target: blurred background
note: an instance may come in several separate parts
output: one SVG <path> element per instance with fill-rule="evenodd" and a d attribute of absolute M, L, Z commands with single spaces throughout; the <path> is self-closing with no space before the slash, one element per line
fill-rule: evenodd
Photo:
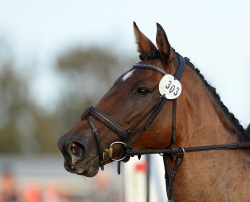
<path fill-rule="evenodd" d="M 82 112 L 87 106 L 96 104 L 112 85 L 116 78 L 130 68 L 134 62 L 139 61 L 134 38 L 132 22 L 135 21 L 143 33 L 155 43 L 156 31 L 156 22 L 160 23 L 166 31 L 170 43 L 182 56 L 189 57 L 191 61 L 201 72 L 210 84 L 215 87 L 225 105 L 234 113 L 244 128 L 250 123 L 250 93 L 249 89 L 250 79 L 250 2 L 246 0 L 197 1 L 199 0 L 158 1 L 138 0 L 117 1 L 113 0 L 107 1 L 81 1 L 55 0 L 51 1 L 13 0 L 8 1 L 0 0 L 0 172 L 1 176 L 0 181 L 1 196 L 8 195 L 12 196 L 11 201 L 124 201 L 124 191 L 123 176 L 116 175 L 116 165 L 111 164 L 95 178 L 89 179 L 67 173 L 63 167 L 63 159 L 57 147 L 57 139 L 79 120 Z M 101 194 L 96 195 L 96 191 Z"/>

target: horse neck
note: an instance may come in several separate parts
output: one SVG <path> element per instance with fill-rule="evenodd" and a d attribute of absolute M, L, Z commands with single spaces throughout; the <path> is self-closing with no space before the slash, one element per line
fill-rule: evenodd
<path fill-rule="evenodd" d="M 183 163 L 179 169 L 174 182 L 174 197 L 175 201 L 219 201 L 229 201 L 235 199 L 234 201 L 241 199 L 249 199 L 248 191 L 245 187 L 250 187 L 250 165 L 245 163 L 249 162 L 249 151 L 221 151 L 194 152 L 185 154 Z M 208 145 L 225 144 L 238 141 L 237 131 L 225 116 L 214 98 L 207 90 L 207 88 L 193 70 L 187 67 L 184 73 L 182 80 L 183 91 L 177 103 L 177 125 L 176 146 L 187 147 L 204 146 Z M 167 159 L 171 170 L 173 167 L 173 162 Z M 235 191 L 240 187 L 241 192 Z"/>
<path fill-rule="evenodd" d="M 183 94 L 180 100 L 178 100 L 177 111 L 177 116 L 179 117 L 177 125 L 177 137 L 182 146 L 197 146 L 217 144 L 222 144 L 234 142 L 238 142 L 237 130 L 233 126 L 228 117 L 224 114 L 222 110 L 218 105 L 218 101 L 212 95 L 199 77 L 190 67 L 186 67 L 182 82 L 183 89 Z M 178 132 L 178 125 L 180 126 L 180 130 Z"/>

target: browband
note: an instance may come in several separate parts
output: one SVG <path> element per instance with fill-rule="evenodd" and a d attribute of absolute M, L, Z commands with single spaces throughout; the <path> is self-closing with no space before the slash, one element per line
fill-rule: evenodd
<path fill-rule="evenodd" d="M 156 71 L 160 73 L 164 76 L 164 75 L 169 74 L 161 67 L 156 65 L 150 64 L 134 63 L 133 66 L 133 68 L 136 68 L 141 69 L 139 68 L 146 69 L 150 69 Z M 181 78 L 183 74 L 185 65 L 185 61 L 183 57 L 178 53 L 176 51 L 176 55 L 178 56 L 179 65 L 177 70 L 175 74 L 174 73 L 174 77 L 180 81 Z"/>

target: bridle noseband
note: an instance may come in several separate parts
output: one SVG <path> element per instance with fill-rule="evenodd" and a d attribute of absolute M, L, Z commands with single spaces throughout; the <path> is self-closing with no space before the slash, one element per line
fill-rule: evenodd
<path fill-rule="evenodd" d="M 132 145 L 137 138 L 138 138 L 141 133 L 148 129 L 150 125 L 159 113 L 165 104 L 168 99 L 163 95 L 158 99 L 151 109 L 149 109 L 147 113 L 136 122 L 130 129 L 126 130 L 124 129 L 117 123 L 108 116 L 98 109 L 90 105 L 81 116 L 81 120 L 87 119 L 93 131 L 96 140 L 99 153 L 99 163 L 102 170 L 104 169 L 104 158 L 103 152 L 105 151 L 109 153 L 109 159 L 112 161 L 128 161 L 130 157 L 128 156 L 123 156 L 125 150 L 132 150 Z M 98 132 L 93 122 L 90 117 L 91 116 L 99 120 L 120 137 L 122 142 L 116 142 L 112 143 L 109 149 L 103 150 Z M 161 73 L 164 77 L 167 73 L 162 67 L 156 65 L 150 64 L 146 64 L 134 63 L 132 69 L 150 69 L 157 72 Z M 180 80 L 182 76 L 184 69 L 185 65 L 185 61 L 182 56 L 176 53 L 179 63 L 178 69 L 174 75 L 176 79 Z M 174 101 L 173 108 L 173 131 L 171 143 L 170 142 L 169 146 L 175 141 L 175 137 L 176 123 L 175 124 L 176 116 L 176 100 L 172 100 Z M 122 148 L 118 159 L 112 159 L 113 150 L 112 146 L 115 144 L 122 144 Z M 130 139 L 130 135 L 145 119 L 146 123 L 136 131 Z M 118 168 L 118 174 L 120 171 Z M 146 121 L 147 116 L 148 118 Z"/>

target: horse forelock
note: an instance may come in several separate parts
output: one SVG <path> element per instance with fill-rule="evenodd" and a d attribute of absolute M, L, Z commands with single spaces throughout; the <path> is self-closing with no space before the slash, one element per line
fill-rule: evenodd
<path fill-rule="evenodd" d="M 152 51 L 148 53 L 149 52 L 144 52 L 139 55 L 139 57 L 142 61 L 146 60 L 150 60 L 156 58 L 160 58 L 160 52 L 158 50 L 154 50 Z"/>
<path fill-rule="evenodd" d="M 223 113 L 234 127 L 237 131 L 239 131 L 241 136 L 244 140 L 249 141 L 250 141 L 250 123 L 247 129 L 245 130 L 239 122 L 239 120 L 235 117 L 233 113 L 231 113 L 221 100 L 219 95 L 216 91 L 216 88 L 212 87 L 205 79 L 203 75 L 201 74 L 199 69 L 195 68 L 195 66 L 191 63 L 189 58 L 186 57 L 184 58 L 186 63 L 199 77 L 203 83 L 209 91 L 216 102 L 218 106 L 222 111 Z"/>

